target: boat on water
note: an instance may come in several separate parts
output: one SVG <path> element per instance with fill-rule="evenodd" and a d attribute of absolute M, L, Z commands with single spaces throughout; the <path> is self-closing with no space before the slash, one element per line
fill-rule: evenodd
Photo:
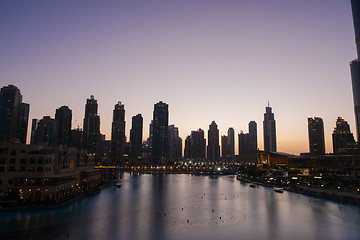
<path fill-rule="evenodd" d="M 122 185 L 122 183 L 116 183 L 117 188 L 120 188 Z"/>
<path fill-rule="evenodd" d="M 252 184 L 250 184 L 249 187 L 254 188 L 256 188 L 256 185 Z"/>
<path fill-rule="evenodd" d="M 274 188 L 274 191 L 278 193 L 283 193 L 283 189 L 281 188 Z"/>

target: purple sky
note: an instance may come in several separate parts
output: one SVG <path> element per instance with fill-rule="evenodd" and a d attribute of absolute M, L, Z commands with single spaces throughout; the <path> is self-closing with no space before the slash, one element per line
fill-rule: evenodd
<path fill-rule="evenodd" d="M 268 100 L 274 112 L 277 126 L 277 137 L 278 151 L 298 154 L 308 150 L 307 118 L 315 116 L 323 118 L 325 126 L 326 152 L 332 152 L 331 134 L 335 126 L 337 117 L 341 116 L 350 123 L 352 132 L 355 132 L 351 83 L 349 64 L 356 56 L 350 0 L 211 0 L 139 1 L 135 0 L 111 1 L 15 1 L 0 1 L 0 76 L 1 86 L 13 84 L 20 88 L 26 102 L 30 104 L 30 118 L 41 118 L 45 115 L 55 116 L 55 109 L 66 104 L 73 110 L 73 126 L 82 125 L 86 100 L 92 94 L 98 101 L 101 120 L 101 131 L 110 140 L 111 130 L 112 110 L 119 100 L 126 106 L 126 135 L 129 136 L 132 116 L 141 113 L 144 118 L 144 139 L 148 138 L 148 125 L 152 118 L 153 104 L 161 100 L 169 104 L 170 116 L 169 123 L 177 126 L 184 141 L 192 130 L 204 129 L 206 138 L 209 125 L 214 119 L 220 130 L 220 135 L 226 135 L 228 127 L 234 127 L 236 135 L 241 131 L 248 132 L 248 121 L 257 121 L 259 149 L 263 149 L 263 114 Z"/>

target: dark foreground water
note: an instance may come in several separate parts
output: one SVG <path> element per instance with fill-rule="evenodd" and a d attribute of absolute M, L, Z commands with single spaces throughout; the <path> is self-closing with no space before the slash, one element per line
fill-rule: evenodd
<path fill-rule="evenodd" d="M 118 189 L 114 183 L 109 185 L 98 195 L 82 198 L 62 208 L 54 210 L 11 212 L 0 212 L 0 239 L 157 239 L 259 239 L 289 239 L 293 240 L 314 239 L 360 239 L 360 206 L 338 203 L 286 192 L 282 193 L 275 193 L 273 189 L 264 187 L 252 188 L 236 180 L 234 176 L 151 175 L 132 175 L 124 172 L 121 176 L 122 187 Z"/>

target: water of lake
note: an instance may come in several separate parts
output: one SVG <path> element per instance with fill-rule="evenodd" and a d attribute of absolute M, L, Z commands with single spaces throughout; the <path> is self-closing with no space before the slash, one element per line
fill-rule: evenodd
<path fill-rule="evenodd" d="M 75 201 L 61 208 L 53 210 L 10 212 L 0 212 L 0 239 L 7 239 L 149 239 L 159 240 L 166 239 L 248 239 L 300 239 L 359 239 L 360 233 L 360 206 L 319 199 L 288 192 L 277 193 L 271 188 L 264 187 L 250 188 L 248 184 L 242 183 L 236 180 L 235 176 L 196 176 L 175 174 L 163 175 L 157 175 L 121 173 L 121 188 L 117 188 L 115 183 L 110 184 L 97 195 L 85 197 Z"/>

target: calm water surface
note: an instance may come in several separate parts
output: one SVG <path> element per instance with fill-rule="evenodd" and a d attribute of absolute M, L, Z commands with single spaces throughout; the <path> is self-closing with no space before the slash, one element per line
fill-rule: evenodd
<path fill-rule="evenodd" d="M 234 176 L 151 175 L 132 175 L 128 173 L 122 173 L 121 177 L 122 187 L 118 189 L 114 183 L 109 185 L 97 195 L 80 199 L 62 208 L 54 210 L 11 212 L 0 212 L 0 239 L 158 239 L 293 239 L 360 239 L 360 206 L 340 203 L 309 197 L 287 192 L 282 193 L 275 193 L 273 189 L 264 187 L 252 188 L 236 180 Z"/>

